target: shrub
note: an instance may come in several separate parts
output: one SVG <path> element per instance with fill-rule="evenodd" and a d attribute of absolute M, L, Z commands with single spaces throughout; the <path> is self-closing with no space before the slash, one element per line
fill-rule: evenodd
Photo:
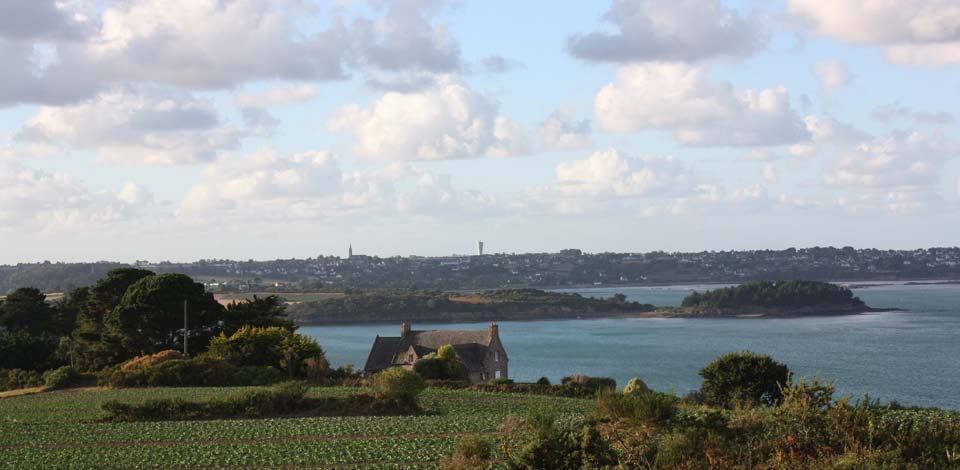
<path fill-rule="evenodd" d="M 43 385 L 43 380 L 41 374 L 37 371 L 18 369 L 8 369 L 6 370 L 0 370 L 0 391 L 12 390 L 25 388 L 36 387 Z"/>
<path fill-rule="evenodd" d="M 428 354 L 416 362 L 413 370 L 426 379 L 439 380 L 465 380 L 467 377 L 467 371 L 457 354 L 454 348 L 450 345 L 443 345 L 434 353 Z"/>
<path fill-rule="evenodd" d="M 551 385 L 550 379 L 544 376 L 539 378 L 536 383 L 538 385 L 547 385 L 547 386 Z"/>
<path fill-rule="evenodd" d="M 179 359 L 184 359 L 188 358 L 176 350 L 165 350 L 151 355 L 138 356 L 123 363 L 119 368 L 123 371 L 132 371 L 144 369 L 156 364 L 170 360 Z"/>
<path fill-rule="evenodd" d="M 635 377 L 629 380 L 624 390 L 624 394 L 631 395 L 637 395 L 644 394 L 648 393 L 652 391 L 645 383 L 640 377 Z"/>
<path fill-rule="evenodd" d="M 677 412 L 678 399 L 671 395 L 654 392 L 650 392 L 638 395 L 620 394 L 615 392 L 607 391 L 599 395 L 595 412 L 599 417 L 608 418 L 615 420 L 624 419 L 639 423 L 651 425 L 664 425 L 673 419 Z"/>
<path fill-rule="evenodd" d="M 617 464 L 617 456 L 610 444 L 598 431 L 593 423 L 587 423 L 581 427 L 567 427 L 559 425 L 553 416 L 542 414 L 532 414 L 522 421 L 509 421 L 501 428 L 506 437 L 500 440 L 503 453 L 511 469 L 537 470 L 541 469 L 562 470 L 574 470 L 612 468 Z"/>
<path fill-rule="evenodd" d="M 66 388 L 74 384 L 80 376 L 73 367 L 68 366 L 64 366 L 59 368 L 50 370 L 43 374 L 43 381 L 46 386 L 52 389 L 57 389 Z"/>
<path fill-rule="evenodd" d="M 235 369 L 230 380 L 230 385 L 237 386 L 254 386 L 271 385 L 286 380 L 287 376 L 281 371 L 273 367 L 265 366 L 243 366 Z"/>
<path fill-rule="evenodd" d="M 493 446 L 491 440 L 478 436 L 465 436 L 459 441 L 456 452 L 448 459 L 442 460 L 439 467 L 443 470 L 473 470 L 487 468 L 492 457 Z"/>
<path fill-rule="evenodd" d="M 184 359 L 169 359 L 143 367 L 125 371 L 121 368 L 106 369 L 100 373 L 98 378 L 101 385 L 112 387 L 169 386 L 222 386 L 231 384 L 236 367 L 225 361 L 211 357 L 201 356 L 196 358 Z"/>
<path fill-rule="evenodd" d="M 246 391 L 220 399 L 197 402 L 189 402 L 181 398 L 165 399 L 153 399 L 140 403 L 129 404 L 113 400 L 103 403 L 100 408 L 108 413 L 104 421 L 141 421 L 207 419 L 231 417 L 260 417 L 287 414 L 302 410 L 306 405 L 305 396 L 307 389 L 301 383 L 289 382 L 264 390 Z"/>
<path fill-rule="evenodd" d="M 514 381 L 511 379 L 506 378 L 502 377 L 497 377 L 499 378 L 494 378 L 489 381 L 488 383 L 492 385 L 513 385 Z"/>
<path fill-rule="evenodd" d="M 777 405 L 782 399 L 781 388 L 789 384 L 789 371 L 787 367 L 768 356 L 747 351 L 727 354 L 710 363 L 699 372 L 704 381 L 701 387 L 701 394 L 706 403 L 718 406 L 731 407 L 737 404 L 750 404 Z"/>
<path fill-rule="evenodd" d="M 374 375 L 371 381 L 371 387 L 378 397 L 386 399 L 415 401 L 417 395 L 426 388 L 425 380 L 419 374 L 401 368 L 394 367 L 385 370 Z"/>
<path fill-rule="evenodd" d="M 284 369 L 292 376 L 299 376 L 301 363 L 308 358 L 324 359 L 324 352 L 314 340 L 281 327 L 256 327 L 244 326 L 229 337 L 222 333 L 211 339 L 208 354 L 236 365 L 272 366 Z"/>

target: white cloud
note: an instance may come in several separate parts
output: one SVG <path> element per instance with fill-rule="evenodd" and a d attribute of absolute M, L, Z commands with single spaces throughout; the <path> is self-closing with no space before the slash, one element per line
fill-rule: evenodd
<path fill-rule="evenodd" d="M 559 110 L 552 113 L 547 119 L 540 123 L 538 131 L 542 145 L 548 150 L 567 150 L 587 148 L 593 145 L 591 138 L 591 124 L 589 119 L 575 120 L 572 112 L 568 110 Z"/>
<path fill-rule="evenodd" d="M 78 150 L 97 150 L 101 161 L 119 163 L 141 163 L 153 165 L 179 164 L 212 159 L 219 151 L 237 146 L 242 132 L 232 127 L 221 124 L 217 112 L 211 104 L 197 100 L 189 95 L 177 92 L 115 90 L 102 93 L 90 100 L 71 106 L 43 107 L 27 122 L 18 134 L 18 140 L 63 146 Z"/>
<path fill-rule="evenodd" d="M 838 60 L 819 61 L 814 65 L 813 70 L 815 76 L 818 80 L 823 88 L 828 91 L 832 91 L 845 86 L 850 82 L 852 78 L 843 63 Z"/>
<path fill-rule="evenodd" d="M 431 16 L 448 6 L 446 0 L 399 0 L 390 2 L 377 1 L 372 3 L 377 7 L 386 7 L 386 14 L 377 20 L 359 19 L 355 22 L 352 34 L 355 36 L 357 46 L 362 52 L 362 59 L 365 64 L 384 70 L 393 71 L 416 69 L 434 72 L 453 72 L 461 69 L 459 44 L 449 34 L 445 25 L 431 23 Z"/>
<path fill-rule="evenodd" d="M 787 144 L 809 140 L 809 135 L 803 122 L 790 106 L 788 90 L 782 86 L 760 90 L 735 88 L 726 82 L 710 83 L 705 68 L 675 63 L 659 63 L 622 67 L 618 72 L 617 81 L 602 88 L 595 97 L 595 113 L 604 129 L 616 132 L 629 132 L 647 129 L 664 129 L 673 131 L 675 138 L 686 145 L 709 146 L 719 145 L 738 146 L 763 146 Z"/>
<path fill-rule="evenodd" d="M 829 1 L 811 0 L 788 0 L 788 12 L 803 20 L 817 33 L 854 43 L 884 46 L 888 62 L 907 65 L 937 65 L 960 63 L 960 5 L 954 0 L 833 0 Z"/>
<path fill-rule="evenodd" d="M 831 169 L 823 178 L 828 185 L 868 188 L 878 188 L 891 190 L 915 187 L 933 187 L 940 179 L 947 159 L 960 155 L 960 145 L 953 141 L 939 134 L 926 134 L 919 132 L 893 134 L 888 137 L 866 142 L 838 153 Z"/>
<path fill-rule="evenodd" d="M 575 56 L 586 60 L 618 62 L 653 61 L 690 61 L 722 56 L 747 56 L 764 47 L 767 39 L 759 22 L 742 16 L 735 10 L 724 7 L 720 0 L 678 0 L 669 2 L 654 0 L 613 0 L 610 8 L 602 19 L 617 28 L 618 33 L 595 32 L 584 35 L 577 34 L 568 38 L 567 49 Z"/>
<path fill-rule="evenodd" d="M 235 101 L 240 108 L 249 108 L 262 109 L 285 104 L 307 101 L 318 97 L 318 92 L 315 86 L 310 84 L 302 84 L 298 85 L 284 85 L 276 86 L 260 92 L 251 92 L 236 94 Z"/>
<path fill-rule="evenodd" d="M 59 231 L 83 229 L 136 219 L 141 211 L 153 204 L 153 197 L 145 188 L 133 183 L 127 183 L 120 192 L 94 191 L 67 173 L 49 173 L 27 168 L 17 163 L 0 161 L 0 232 L 15 230 L 22 231 Z"/>
<path fill-rule="evenodd" d="M 941 125 L 951 124 L 955 122 L 955 118 L 953 114 L 943 111 L 936 112 L 914 111 L 898 102 L 894 102 L 889 104 L 878 106 L 872 111 L 871 115 L 875 120 L 886 123 L 899 119 L 909 119 L 918 124 Z"/>
<path fill-rule="evenodd" d="M 528 138 L 522 128 L 507 118 L 498 115 L 498 104 L 477 93 L 451 77 L 445 77 L 435 87 L 421 92 L 408 94 L 389 92 L 368 107 L 353 105 L 342 108 L 328 124 L 331 131 L 353 134 L 355 140 L 354 151 L 360 156 L 388 160 L 434 160 L 516 155 L 526 153 L 529 147 Z"/>
<path fill-rule="evenodd" d="M 776 170 L 773 165 L 767 164 L 762 167 L 761 174 L 765 181 L 772 184 L 777 183 L 778 179 L 778 175 Z"/>

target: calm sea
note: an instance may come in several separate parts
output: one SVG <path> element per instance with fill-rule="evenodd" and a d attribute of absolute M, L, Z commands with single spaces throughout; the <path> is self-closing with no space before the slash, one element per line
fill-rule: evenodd
<path fill-rule="evenodd" d="M 960 285 L 907 285 L 900 284 L 854 289 L 870 307 L 898 307 L 906 311 L 835 317 L 780 319 L 621 319 L 500 322 L 500 334 L 509 355 L 511 378 L 527 382 L 545 376 L 554 381 L 573 373 L 615 377 L 621 386 L 633 376 L 640 376 L 654 389 L 681 394 L 700 387 L 699 369 L 718 356 L 731 351 L 750 350 L 768 354 L 787 365 L 796 375 L 834 380 L 840 393 L 858 396 L 866 393 L 883 401 L 896 400 L 904 404 L 960 409 Z M 398 336 L 399 324 L 366 325 L 301 327 L 300 332 L 318 339 L 332 365 L 351 364 L 362 368 L 375 335 Z M 681 299 L 694 289 L 703 290 L 704 286 L 596 288 L 570 290 L 586 296 L 607 297 L 621 291 L 630 300 L 659 305 L 678 305 Z M 417 324 L 414 329 L 448 328 L 481 329 L 486 324 Z"/>

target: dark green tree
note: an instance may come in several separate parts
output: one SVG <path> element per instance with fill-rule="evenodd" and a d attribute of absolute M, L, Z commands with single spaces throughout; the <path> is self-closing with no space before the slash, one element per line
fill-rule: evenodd
<path fill-rule="evenodd" d="M 228 337 L 244 326 L 261 327 L 281 327 L 293 331 L 297 328 L 293 321 L 287 318 L 286 306 L 277 295 L 271 295 L 262 298 L 255 295 L 253 298 L 231 303 L 227 305 L 223 321 L 222 330 Z"/>
<path fill-rule="evenodd" d="M 133 356 L 153 353 L 166 349 L 183 349 L 184 303 L 188 310 L 188 337 L 192 352 L 201 352 L 206 349 L 210 338 L 220 330 L 219 320 L 223 317 L 223 306 L 215 300 L 212 294 L 206 292 L 203 285 L 182 274 L 167 273 L 145 277 L 130 285 L 118 304 L 104 318 L 105 334 L 116 340 L 126 355 Z"/>
<path fill-rule="evenodd" d="M 15 332 L 25 332 L 32 335 L 38 335 L 47 333 L 55 326 L 56 320 L 54 308 L 46 302 L 46 296 L 38 289 L 30 287 L 17 288 L 7 296 L 0 305 L 0 325 L 10 331 Z"/>
<path fill-rule="evenodd" d="M 790 384 L 790 372 L 786 366 L 765 355 L 745 351 L 727 354 L 715 360 L 702 369 L 699 374 L 704 380 L 700 390 L 703 399 L 710 405 L 730 407 L 736 404 L 747 404 L 776 405 L 782 401 L 781 388 Z"/>
<path fill-rule="evenodd" d="M 77 327 L 69 345 L 64 349 L 68 351 L 76 366 L 85 370 L 97 370 L 128 358 L 123 350 L 118 337 L 105 335 L 104 319 L 119 303 L 129 286 L 146 277 L 154 275 L 152 271 L 134 268 L 123 267 L 110 270 L 88 290 L 86 299 L 81 306 L 77 314 Z"/>

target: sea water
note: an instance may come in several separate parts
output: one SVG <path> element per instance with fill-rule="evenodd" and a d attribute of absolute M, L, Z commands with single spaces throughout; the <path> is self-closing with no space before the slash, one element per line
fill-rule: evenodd
<path fill-rule="evenodd" d="M 865 394 L 882 401 L 896 400 L 902 404 L 960 409 L 960 285 L 907 285 L 903 283 L 853 289 L 871 307 L 897 307 L 904 311 L 841 316 L 776 319 L 680 319 L 674 318 L 501 321 L 499 331 L 509 358 L 509 376 L 519 381 L 533 381 L 544 375 L 554 382 L 573 373 L 614 377 L 622 387 L 631 377 L 638 376 L 656 390 L 684 394 L 700 386 L 699 369 L 720 355 L 733 351 L 749 350 L 770 355 L 790 368 L 796 376 L 817 377 L 835 382 L 839 394 L 859 397 Z M 399 336 L 399 322 L 395 324 L 376 324 L 302 327 L 299 331 L 318 340 L 335 366 L 349 363 L 362 368 L 375 336 Z M 628 300 L 664 306 L 677 305 L 687 293 L 715 286 L 674 286 L 571 289 L 585 296 L 609 297 L 618 292 L 625 294 Z M 484 329 L 485 323 L 459 323 L 455 324 L 415 324 L 414 329 Z"/>

